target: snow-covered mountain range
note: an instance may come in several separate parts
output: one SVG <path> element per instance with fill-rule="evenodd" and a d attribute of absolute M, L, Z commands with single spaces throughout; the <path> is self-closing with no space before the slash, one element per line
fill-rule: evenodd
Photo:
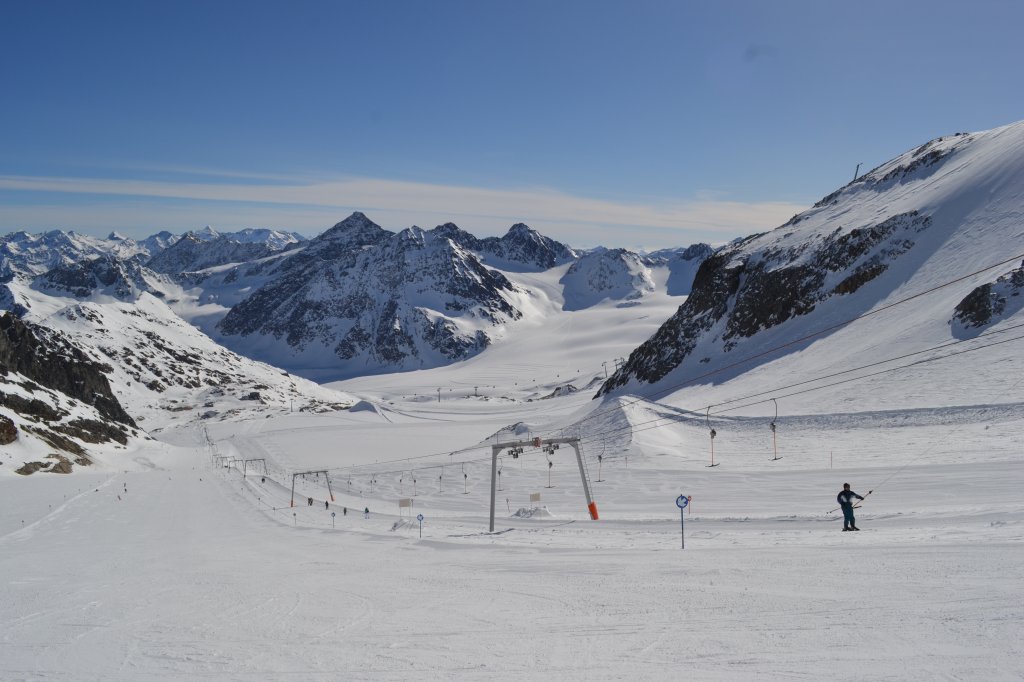
<path fill-rule="evenodd" d="M 6 287 L 0 296 L 5 308 L 23 311 L 34 305 L 26 292 L 91 300 L 107 297 L 129 302 L 143 292 L 164 300 L 173 310 L 227 347 L 251 357 L 318 378 L 334 378 L 380 372 L 435 367 L 470 358 L 515 332 L 516 322 L 608 304 L 633 305 L 659 287 L 674 295 L 684 295 L 700 262 L 712 252 L 711 246 L 699 245 L 645 255 L 618 248 L 577 251 L 522 224 L 514 224 L 504 236 L 479 238 L 449 222 L 426 231 L 415 226 L 396 233 L 384 229 L 358 211 L 312 240 L 281 231 L 253 230 L 222 234 L 209 227 L 179 236 L 162 233 L 138 242 L 113 234 L 105 240 L 58 231 L 36 236 L 19 233 L 7 237 L 0 252 L 0 268 L 27 287 Z M 553 273 L 557 291 L 536 281 Z"/>

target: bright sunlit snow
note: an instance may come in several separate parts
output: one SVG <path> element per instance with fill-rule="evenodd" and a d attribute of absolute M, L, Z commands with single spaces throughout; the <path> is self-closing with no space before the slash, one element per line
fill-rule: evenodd
<path fill-rule="evenodd" d="M 826 334 L 809 336 L 824 326 L 868 312 L 837 302 L 746 339 L 742 358 L 806 337 L 811 339 L 738 369 L 717 355 L 702 380 L 680 369 L 653 388 L 593 399 L 605 377 L 675 312 L 683 298 L 668 295 L 669 271 L 627 263 L 620 272 L 635 289 L 612 285 L 567 293 L 563 285 L 605 275 L 601 265 L 569 278 L 565 264 L 541 273 L 509 273 L 523 289 L 523 319 L 508 325 L 485 352 L 445 367 L 356 378 L 323 387 L 224 351 L 148 293 L 133 303 L 34 299 L 33 317 L 74 335 L 95 354 L 114 344 L 145 348 L 148 330 L 173 347 L 197 349 L 196 378 L 229 366 L 238 385 L 261 394 L 258 401 L 206 388 L 196 394 L 172 385 L 161 399 L 147 401 L 125 366 L 115 368 L 118 396 L 156 439 L 95 452 L 96 464 L 68 475 L 14 476 L 21 450 L 4 449 L 0 473 L 0 676 L 5 679 L 98 680 L 185 679 L 699 679 L 1016 680 L 1024 676 L 1021 588 L 1024 583 L 1024 377 L 1019 330 L 1024 313 L 1014 301 L 983 333 L 950 324 L 954 308 L 972 290 L 1020 266 L 1018 261 L 936 288 L 1024 250 L 1019 222 L 1024 134 L 1019 123 L 945 169 L 945 186 L 936 175 L 889 194 L 889 204 L 863 197 L 831 210 L 852 224 L 929 204 L 939 213 L 914 258 L 894 261 L 872 313 Z M 859 532 L 843 532 L 836 496 L 846 482 L 865 499 L 856 512 Z M 503 443 L 494 472 L 495 528 L 489 533 L 493 443 Z M 583 484 L 587 483 L 600 518 L 588 514 Z M 582 474 L 570 442 L 578 437 L 585 465 Z M 557 439 L 558 449 L 540 450 L 532 439 Z M 683 513 L 675 505 L 680 494 L 692 498 Z"/>

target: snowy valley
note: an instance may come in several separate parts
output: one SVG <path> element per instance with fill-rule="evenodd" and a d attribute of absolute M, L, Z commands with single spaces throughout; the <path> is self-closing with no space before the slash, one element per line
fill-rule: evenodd
<path fill-rule="evenodd" d="M 0 505 L 1 678 L 10 679 L 611 679 L 822 679 L 838 669 L 877 679 L 1019 679 L 1024 673 L 1019 585 L 1024 584 L 1024 223 L 1024 122 L 988 131 L 944 137 L 916 147 L 859 177 L 780 227 L 715 247 L 699 244 L 645 254 L 614 247 L 579 250 L 517 223 L 502 237 L 479 238 L 452 224 L 390 232 L 358 212 L 313 238 L 272 230 L 100 239 L 60 231 L 1 237 Z M 863 532 L 843 532 L 835 499 L 844 481 L 865 498 L 856 515 Z"/>

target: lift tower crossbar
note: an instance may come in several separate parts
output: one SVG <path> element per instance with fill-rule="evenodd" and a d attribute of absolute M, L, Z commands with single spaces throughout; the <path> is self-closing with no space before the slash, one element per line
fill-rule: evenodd
<path fill-rule="evenodd" d="M 265 458 L 254 458 L 252 459 L 247 459 L 243 461 L 243 476 L 247 475 L 247 469 L 251 463 L 254 469 L 258 469 L 256 463 L 261 463 L 263 470 L 263 474 L 266 475 L 267 473 L 266 461 Z"/>
<path fill-rule="evenodd" d="M 295 482 L 297 477 L 306 475 L 323 473 L 325 477 L 330 498 L 333 503 L 335 500 L 331 486 L 329 476 L 327 470 L 312 470 L 310 471 L 296 472 L 292 474 L 291 499 L 290 506 L 295 507 L 294 500 Z"/>
<path fill-rule="evenodd" d="M 495 508 L 497 477 L 497 464 L 499 452 L 504 449 L 526 446 L 538 448 L 549 445 L 566 443 L 570 445 L 575 451 L 587 503 L 587 507 L 592 520 L 599 520 L 596 502 L 592 499 L 589 482 L 582 455 L 579 437 L 564 437 L 544 439 L 538 437 L 531 439 L 492 444 L 491 494 L 490 503 L 489 532 L 494 532 Z"/>

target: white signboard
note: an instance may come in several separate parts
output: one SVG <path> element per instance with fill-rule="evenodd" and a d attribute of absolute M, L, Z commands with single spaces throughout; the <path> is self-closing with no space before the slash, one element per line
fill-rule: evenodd
<path fill-rule="evenodd" d="M 413 498 L 401 498 L 399 501 L 399 508 L 411 508 L 413 505 Z"/>

